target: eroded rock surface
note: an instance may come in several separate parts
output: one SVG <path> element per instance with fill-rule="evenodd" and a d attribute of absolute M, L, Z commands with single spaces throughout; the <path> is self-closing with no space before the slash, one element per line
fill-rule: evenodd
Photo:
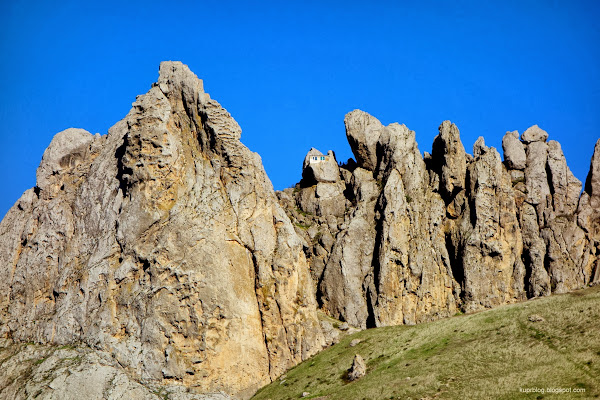
<path fill-rule="evenodd" d="M 466 164 L 466 154 L 460 138 L 458 128 L 449 121 L 444 121 L 439 128 L 439 135 L 434 139 L 432 151 L 432 158 L 440 161 L 438 167 L 438 172 L 440 175 L 440 188 L 446 196 L 450 197 L 465 188 Z"/>
<path fill-rule="evenodd" d="M 224 392 L 198 394 L 192 389 L 178 384 L 152 385 L 144 385 L 131 378 L 129 373 L 124 369 L 107 353 L 96 351 L 80 344 L 59 346 L 39 345 L 28 343 L 13 343 L 8 340 L 2 340 L 0 350 L 0 366 L 2 370 L 0 377 L 0 398 L 15 400 L 26 399 L 67 400 L 95 399 L 116 400 L 126 399 L 137 400 L 158 400 L 166 398 L 176 400 L 234 400 Z"/>
<path fill-rule="evenodd" d="M 524 170 L 527 164 L 527 161 L 524 144 L 519 140 L 519 135 L 517 130 L 512 132 L 507 132 L 503 139 L 502 144 L 505 161 L 508 168 L 516 170 Z"/>
<path fill-rule="evenodd" d="M 459 309 L 469 312 L 534 297 L 573 290 L 599 281 L 600 190 L 596 190 L 600 180 L 600 143 L 596 147 L 585 189 L 580 199 L 581 184 L 570 171 L 557 141 L 546 142 L 548 134 L 536 125 L 527 129 L 520 140 L 518 131 L 508 132 L 503 138 L 504 162 L 496 149 L 487 147 L 482 136 L 474 143 L 472 156 L 465 152 L 458 128 L 448 120 L 441 124 L 431 152 L 421 156 L 412 131 L 400 123 L 383 126 L 376 118 L 356 109 L 345 117 L 347 137 L 357 162 L 350 161 L 339 168 L 346 187 L 337 188 L 337 204 L 345 204 L 345 210 L 329 208 L 329 215 L 316 194 L 317 188 L 298 185 L 279 194 L 285 209 L 294 221 L 305 229 L 305 247 L 320 306 L 323 311 L 358 328 L 399 324 L 412 324 L 452 315 Z M 317 232 L 325 232 L 327 246 L 311 244 L 310 238 L 319 237 Z"/>
<path fill-rule="evenodd" d="M 473 155 L 467 154 L 456 125 L 443 121 L 430 153 L 421 154 L 413 131 L 398 122 L 385 126 L 364 111 L 354 110 L 345 116 L 346 134 L 356 160 L 338 165 L 333 152 L 310 150 L 304 160 L 302 182 L 276 195 L 258 157 L 240 142 L 241 128 L 223 107 L 204 92 L 202 82 L 180 62 L 161 63 L 159 81 L 144 95 L 137 97 L 129 114 L 103 137 L 73 128 L 60 133 L 52 140 L 37 171 L 37 186 L 24 193 L 0 224 L 0 336 L 14 342 L 14 353 L 44 359 L 38 364 L 2 364 L 10 376 L 28 375 L 23 392 L 5 378 L 0 386 L 1 395 L 49 398 L 154 398 L 156 389 L 169 388 L 169 398 L 186 399 L 187 393 L 248 398 L 257 388 L 281 375 L 285 370 L 338 340 L 341 334 L 369 327 L 418 323 L 549 294 L 565 292 L 600 282 L 600 139 L 596 145 L 585 187 L 572 174 L 559 144 L 538 126 L 505 134 L 503 141 L 504 159 L 480 137 L 473 146 Z M 341 322 L 339 333 L 327 319 L 317 320 L 317 309 Z M 39 351 L 20 347 L 29 342 L 40 343 Z M 94 388 L 81 391 L 82 382 L 94 380 Z M 77 356 L 62 351 L 76 342 Z M 72 356 L 84 363 L 61 363 Z"/>
<path fill-rule="evenodd" d="M 376 118 L 360 110 L 354 110 L 346 115 L 344 121 L 346 128 L 346 134 L 351 148 L 356 158 L 359 167 L 372 171 L 377 167 L 377 145 L 383 126 Z"/>
<path fill-rule="evenodd" d="M 358 354 L 356 354 L 352 365 L 348 371 L 348 381 L 354 381 L 359 379 L 366 375 L 367 367 L 365 362 L 362 357 Z"/>
<path fill-rule="evenodd" d="M 312 147 L 307 154 L 304 161 L 302 174 L 303 178 L 303 186 L 310 186 L 320 182 L 333 183 L 340 180 L 340 171 L 335 156 L 332 151 L 329 151 L 327 155 L 323 155 L 320 151 Z"/>
<path fill-rule="evenodd" d="M 300 239 L 278 201 L 259 157 L 240 143 L 241 129 L 229 113 L 203 91 L 203 84 L 183 63 L 165 62 L 160 65 L 160 80 L 144 95 L 138 96 L 129 114 L 102 137 L 71 129 L 58 134 L 44 155 L 38 171 L 37 188 L 27 191 L 0 223 L 0 321 L 0 334 L 18 341 L 63 344 L 79 341 L 108 352 L 136 379 L 147 382 L 176 383 L 195 388 L 196 392 L 222 390 L 242 398 L 250 396 L 256 389 L 322 348 L 323 339 L 317 319 L 314 289 Z"/>

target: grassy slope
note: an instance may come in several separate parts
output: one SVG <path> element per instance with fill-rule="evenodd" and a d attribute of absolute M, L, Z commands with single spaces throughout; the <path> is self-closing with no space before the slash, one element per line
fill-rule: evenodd
<path fill-rule="evenodd" d="M 304 398 L 343 399 L 419 399 L 423 398 L 456 399 L 537 399 L 600 398 L 600 285 L 570 294 L 558 295 L 415 326 L 399 326 L 365 330 L 344 338 L 340 343 L 322 352 L 292 369 L 283 377 L 260 390 L 253 399 L 277 400 L 301 398 L 303 391 L 311 394 Z M 368 375 L 355 382 L 345 382 L 345 374 L 357 352 L 368 364 Z M 521 393 L 518 388 L 584 388 L 585 394 L 568 393 L 560 394 Z M 530 315 L 539 315 L 546 320 L 538 322 L 529 321 Z M 353 338 L 363 340 L 353 348 L 348 345 Z"/>

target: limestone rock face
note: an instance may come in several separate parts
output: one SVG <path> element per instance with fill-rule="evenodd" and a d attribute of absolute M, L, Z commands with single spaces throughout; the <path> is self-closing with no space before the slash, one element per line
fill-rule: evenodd
<path fill-rule="evenodd" d="M 546 143 L 547 133 L 535 125 L 524 132 L 522 138 L 526 154 L 526 163 L 523 175 L 515 174 L 515 170 L 510 171 L 513 182 L 513 188 L 523 236 L 523 255 L 528 277 L 526 284 L 529 296 L 547 295 L 554 292 L 561 293 L 581 287 L 591 282 L 592 268 L 589 260 L 597 257 L 593 254 L 589 256 L 590 239 L 577 221 L 582 212 L 578 210 L 578 204 L 583 201 L 578 198 L 582 185 L 573 175 L 569 169 L 559 143 L 552 140 Z M 509 169 L 512 164 L 507 162 Z"/>
<path fill-rule="evenodd" d="M 294 187 L 275 194 L 259 157 L 240 142 L 241 128 L 224 108 L 204 91 L 202 82 L 182 63 L 162 62 L 158 82 L 134 102 L 131 111 L 103 137 L 73 128 L 56 134 L 37 171 L 37 186 L 25 192 L 0 223 L 0 336 L 14 344 L 0 349 L 12 358 L 0 357 L 5 376 L 0 377 L 0 394 L 5 397 L 78 398 L 97 398 L 99 386 L 105 398 L 153 398 L 154 387 L 168 387 L 170 399 L 245 397 L 340 337 L 331 324 L 317 319 L 317 310 L 342 321 L 344 329 L 419 323 L 449 316 L 460 310 L 470 312 L 543 295 L 565 292 L 600 282 L 600 139 L 595 149 L 585 187 L 572 174 L 559 144 L 537 126 L 503 136 L 504 159 L 480 137 L 473 146 L 473 157 L 465 152 L 458 128 L 449 121 L 442 122 L 430 154 L 421 155 L 413 130 L 396 122 L 385 126 L 364 111 L 355 110 L 345 116 L 346 134 L 356 160 L 338 166 L 332 150 L 326 156 L 312 148 L 303 161 L 303 179 Z M 33 374 L 21 393 L 10 379 L 24 371 L 17 361 L 48 358 L 28 369 L 53 379 L 49 386 Z M 81 365 L 61 364 L 60 359 L 80 356 Z M 36 351 L 23 346 L 28 342 L 40 344 Z M 94 388 L 81 389 L 85 381 L 94 381 Z"/>
<path fill-rule="evenodd" d="M 376 232 L 374 224 L 377 193 L 376 183 L 371 172 L 361 168 L 357 168 L 352 172 L 351 185 L 357 205 L 351 214 L 346 218 L 345 229 L 338 233 L 334 245 L 331 250 L 322 276 L 320 280 L 320 301 L 331 316 L 347 321 L 350 325 L 363 328 L 367 327 L 368 312 L 366 296 L 363 287 L 365 279 L 371 270 Z"/>
<path fill-rule="evenodd" d="M 572 173 L 568 167 L 560 145 L 557 141 L 552 140 L 548 142 L 548 159 L 547 163 L 550 174 L 549 180 L 552 188 L 553 210 L 558 214 L 567 214 L 572 215 L 576 210 L 582 187 L 581 183 Z"/>
<path fill-rule="evenodd" d="M 499 305 L 513 302 L 524 298 L 523 285 L 526 270 L 521 260 L 522 246 L 522 239 L 517 217 L 510 176 L 504 167 L 499 154 L 494 148 L 488 148 L 480 141 L 478 150 L 473 152 L 478 155 L 469 166 L 469 195 L 471 207 L 469 214 L 469 227 L 465 233 L 462 257 L 462 268 L 464 276 L 464 309 L 467 311 L 493 307 Z"/>
<path fill-rule="evenodd" d="M 536 125 L 529 128 L 522 134 L 521 139 L 525 144 L 530 144 L 533 142 L 545 142 L 548 137 L 548 133 L 540 128 Z"/>
<path fill-rule="evenodd" d="M 443 193 L 448 197 L 453 197 L 456 193 L 465 188 L 466 162 L 466 154 L 460 138 L 458 128 L 449 121 L 444 121 L 439 128 L 439 133 L 434 140 L 432 151 L 432 157 L 440 161 L 439 169 L 440 179 L 440 187 Z"/>
<path fill-rule="evenodd" d="M 445 245 L 443 228 L 444 204 L 442 198 L 429 189 L 429 175 L 415 139 L 415 133 L 403 125 L 392 124 L 385 129 L 380 138 L 379 146 L 383 149 L 378 172 L 383 188 L 377 203 L 376 213 L 378 217 L 375 223 L 378 228 L 373 269 L 368 279 L 367 285 L 375 326 L 419 323 L 456 313 L 456 302 L 448 253 Z"/>
<path fill-rule="evenodd" d="M 590 166 L 590 170 L 587 177 L 585 185 L 585 191 L 589 199 L 589 203 L 591 207 L 597 210 L 600 209 L 600 138 L 596 143 Z"/>
<path fill-rule="evenodd" d="M 546 166 L 548 158 L 548 145 L 544 142 L 534 142 L 527 146 L 527 164 L 525 170 L 525 181 L 528 195 L 527 200 L 530 204 L 537 205 L 541 205 L 545 207 L 550 192 L 550 188 L 547 175 Z"/>
<path fill-rule="evenodd" d="M 57 176 L 69 171 L 84 160 L 88 149 L 95 138 L 92 134 L 82 129 L 71 128 L 56 134 L 49 146 L 45 151 L 36 175 L 37 181 L 37 188 L 49 190 L 52 184 L 60 180 Z"/>
<path fill-rule="evenodd" d="M 377 145 L 383 126 L 376 118 L 360 110 L 354 110 L 346 115 L 344 121 L 346 128 L 346 134 L 351 148 L 359 166 L 365 169 L 373 171 L 377 165 Z"/>
<path fill-rule="evenodd" d="M 522 230 L 524 251 L 523 256 L 524 261 L 528 267 L 528 272 L 529 278 L 527 283 L 528 289 L 528 295 L 531 297 L 536 297 L 544 295 L 549 295 L 551 292 L 550 277 L 544 265 L 546 254 L 546 245 L 540 234 L 540 228 L 535 207 L 528 203 L 524 203 L 520 211 L 520 223 Z"/>
<path fill-rule="evenodd" d="M 164 398 L 179 400 L 233 400 L 233 398 L 224 393 L 199 394 L 183 386 L 170 384 L 159 386 L 143 385 L 132 379 L 126 371 L 108 354 L 79 345 L 54 346 L 25 343 L 17 344 L 3 339 L 0 354 L 2 373 L 0 377 L 0 398 L 17 400 L 24 399 L 68 400 L 95 399 L 118 400 L 122 399 L 143 400 L 158 400 Z"/>
<path fill-rule="evenodd" d="M 583 273 L 584 277 L 594 284 L 600 284 L 600 138 L 596 143 L 584 189 L 579 202 L 577 214 L 577 224 L 585 233 L 586 241 L 584 242 L 583 263 L 584 264 Z"/>
<path fill-rule="evenodd" d="M 508 168 L 516 170 L 521 170 L 525 169 L 527 160 L 524 145 L 519 140 L 519 135 L 517 130 L 512 132 L 507 132 L 503 138 L 502 145 L 505 161 Z"/>
<path fill-rule="evenodd" d="M 520 139 L 517 131 L 507 133 L 503 138 L 504 159 L 480 137 L 473 146 L 473 156 L 466 154 L 457 127 L 449 121 L 442 122 L 430 153 L 421 156 L 413 131 L 397 123 L 386 126 L 362 111 L 356 110 L 345 116 L 347 136 L 357 160 L 341 166 L 339 171 L 345 185 L 336 189 L 336 200 L 340 205 L 345 197 L 344 209 L 324 205 L 317 193 L 322 182 L 310 188 L 299 186 L 279 194 L 284 207 L 305 239 L 304 249 L 310 264 L 318 302 L 325 313 L 358 328 L 423 322 L 454 314 L 459 309 L 469 312 L 557 292 L 569 291 L 600 280 L 600 214 L 596 202 L 600 203 L 600 190 L 596 190 L 600 177 L 600 143 L 596 149 L 585 190 L 579 199 L 581 184 L 570 171 L 559 144 L 548 140 L 548 134 L 537 126 L 530 127 Z"/>
<path fill-rule="evenodd" d="M 334 155 L 332 151 L 328 152 L 327 156 L 324 156 L 321 152 L 312 147 L 305 157 L 302 174 L 304 186 L 310 186 L 319 182 L 335 183 L 340 180 L 340 171 Z"/>
<path fill-rule="evenodd" d="M 220 390 L 243 398 L 290 367 L 322 349 L 323 339 L 317 319 L 315 293 L 300 239 L 278 201 L 258 156 L 240 143 L 241 129 L 227 111 L 205 93 L 201 82 L 183 63 L 165 62 L 160 65 L 160 80 L 144 95 L 138 97 L 128 115 L 109 130 L 108 136 L 96 137 L 78 129 L 60 132 L 47 150 L 38 171 L 38 187 L 25 193 L 0 223 L 0 300 L 0 335 L 19 341 L 64 344 L 80 341 L 101 350 L 105 350 L 136 379 L 151 382 L 173 382 L 192 387 L 198 393 Z"/>

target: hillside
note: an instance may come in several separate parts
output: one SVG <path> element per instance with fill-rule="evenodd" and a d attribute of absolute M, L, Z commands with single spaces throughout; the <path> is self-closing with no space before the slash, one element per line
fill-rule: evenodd
<path fill-rule="evenodd" d="M 290 369 L 340 340 L 328 319 L 345 323 L 343 332 L 402 325 L 410 326 L 588 287 L 600 283 L 600 139 L 596 143 L 585 185 L 573 176 L 560 145 L 535 124 L 523 132 L 507 132 L 502 141 L 503 156 L 480 137 L 468 153 L 455 123 L 443 121 L 428 153 L 418 146 L 415 132 L 397 122 L 386 125 L 364 111 L 354 110 L 345 115 L 346 136 L 355 158 L 339 163 L 333 151 L 309 150 L 302 164 L 302 179 L 293 187 L 276 193 L 259 156 L 242 143 L 242 129 L 226 109 L 204 90 L 203 82 L 182 62 L 161 62 L 158 79 L 145 94 L 137 96 L 129 113 L 103 136 L 72 127 L 56 134 L 45 151 L 36 174 L 36 185 L 25 192 L 0 222 L 0 340 L 6 341 L 7 374 L 0 376 L 0 399 L 40 393 L 41 398 L 68 398 L 75 384 L 44 386 L 49 377 L 66 383 L 74 373 L 67 360 L 86 359 L 78 383 L 103 370 L 102 384 L 84 386 L 104 388 L 101 394 L 74 394 L 72 398 L 145 398 L 156 395 L 137 386 L 178 394 L 178 400 L 197 400 L 204 394 L 246 400 Z M 471 339 L 511 337 L 526 328 L 497 326 L 503 336 L 480 329 L 465 337 L 459 329 L 441 336 L 439 343 L 407 337 L 397 344 L 407 348 L 398 362 L 417 368 L 405 356 L 426 351 L 428 360 L 446 349 L 458 349 Z M 419 380 L 425 369 L 411 373 L 411 386 L 436 393 L 438 382 L 452 386 L 449 375 Z M 374 349 L 364 354 L 374 371 L 395 362 Z M 432 338 L 426 327 L 383 330 L 394 337 L 421 333 Z M 47 359 L 26 369 L 12 369 L 10 362 Z M 82 355 L 63 349 L 55 353 L 56 346 L 75 346 Z M 342 362 L 332 377 L 336 379 L 349 367 Z M 23 391 L 28 381 L 44 384 Z M 385 335 L 371 340 L 396 343 Z M 469 369 L 485 360 L 464 363 Z M 365 393 L 367 399 L 384 394 Z M 552 366 L 558 360 L 544 358 Z"/>
<path fill-rule="evenodd" d="M 399 326 L 369 329 L 348 336 L 337 344 L 295 367 L 275 382 L 260 390 L 252 399 L 259 400 L 280 400 L 301 398 L 304 392 L 311 393 L 303 398 L 324 400 L 379 399 L 497 399 L 600 398 L 600 287 L 596 286 L 569 294 L 551 296 L 467 315 L 459 315 L 443 320 L 411 326 Z M 367 375 L 354 382 L 348 382 L 345 375 L 356 353 L 360 354 L 367 363 Z M 548 393 L 547 388 L 572 390 L 560 395 Z M 520 389 L 544 389 L 545 393 L 524 393 Z M 350 342 L 359 339 L 359 344 L 351 348 Z"/>

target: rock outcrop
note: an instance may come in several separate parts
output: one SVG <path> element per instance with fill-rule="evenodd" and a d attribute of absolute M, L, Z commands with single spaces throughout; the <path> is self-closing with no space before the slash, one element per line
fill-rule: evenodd
<path fill-rule="evenodd" d="M 462 220 L 458 228 L 461 239 L 462 255 L 454 262 L 460 262 L 458 269 L 462 271 L 463 280 L 462 308 L 467 311 L 493 307 L 523 299 L 523 280 L 525 276 L 525 268 L 521 260 L 522 248 L 522 239 L 518 221 L 510 176 L 504 167 L 496 149 L 486 147 L 481 137 L 476 143 L 473 151 L 476 156 L 469 165 L 468 172 L 467 208 L 461 216 Z"/>
<path fill-rule="evenodd" d="M 592 282 L 591 272 L 586 260 L 585 251 L 590 239 L 586 237 L 584 230 L 578 225 L 576 213 L 582 186 L 580 181 L 575 178 L 569 169 L 559 143 L 554 141 L 545 142 L 549 135 L 536 125 L 525 131 L 521 138 L 526 155 L 526 164 L 522 170 L 513 170 L 514 163 L 506 162 L 513 179 L 513 184 L 517 202 L 520 206 L 518 210 L 523 237 L 523 258 L 528 268 L 528 296 L 546 295 L 553 292 L 562 293 L 585 285 Z"/>
<path fill-rule="evenodd" d="M 386 126 L 367 113 L 356 109 L 345 116 L 346 136 L 356 159 L 338 165 L 334 154 L 311 149 L 303 161 L 302 180 L 294 187 L 275 193 L 258 156 L 240 142 L 241 128 L 224 108 L 204 91 L 202 82 L 181 62 L 162 62 L 158 82 L 136 99 L 130 112 L 104 136 L 73 128 L 56 134 L 38 167 L 36 187 L 26 191 L 0 223 L 0 336 L 6 343 L 0 350 L 10 356 L 0 363 L 6 374 L 0 381 L 0 396 L 19 398 L 152 398 L 167 393 L 175 399 L 249 397 L 259 387 L 356 328 L 419 323 L 553 293 L 561 293 L 600 282 L 600 139 L 596 145 L 585 186 L 571 174 L 559 143 L 536 125 L 522 133 L 508 131 L 502 142 L 504 159 L 480 137 L 473 146 L 473 155 L 467 154 L 456 125 L 444 120 L 430 152 L 422 156 L 412 130 L 396 122 Z M 96 384 L 89 390 L 80 389 L 88 379 Z"/>
<path fill-rule="evenodd" d="M 376 175 L 382 187 L 376 206 L 376 238 L 372 270 L 365 281 L 374 325 L 379 326 L 419 323 L 454 314 L 456 310 L 455 293 L 447 250 L 445 246 L 442 219 L 444 212 L 444 202 L 441 196 L 430 189 L 430 177 L 416 142 L 415 133 L 405 126 L 395 123 L 385 127 L 378 144 L 382 155 Z"/>
<path fill-rule="evenodd" d="M 434 140 L 432 150 L 432 159 L 439 160 L 436 171 L 440 176 L 440 190 L 446 197 L 450 198 L 465 188 L 466 167 L 467 163 L 465 150 L 460 139 L 460 134 L 457 127 L 449 121 L 444 121 L 439 128 L 439 134 Z"/>
<path fill-rule="evenodd" d="M 585 233 L 585 239 L 583 245 L 583 256 L 582 260 L 584 267 L 583 271 L 584 279 L 596 283 L 600 283 L 600 138 L 596 143 L 585 185 L 579 201 L 577 212 L 577 224 Z"/>
<path fill-rule="evenodd" d="M 303 186 L 311 186 L 319 182 L 333 183 L 340 180 L 340 171 L 334 155 L 330 150 L 326 156 L 316 149 L 312 147 L 305 157 L 302 174 L 303 180 Z"/>
<path fill-rule="evenodd" d="M 344 121 L 346 126 L 346 134 L 351 148 L 355 156 L 358 166 L 368 170 L 373 171 L 377 165 L 377 145 L 382 127 L 381 123 L 374 117 L 358 109 L 347 114 Z"/>
<path fill-rule="evenodd" d="M 301 242 L 276 197 L 259 157 L 240 143 L 241 129 L 228 112 L 204 92 L 202 82 L 181 62 L 163 62 L 158 82 L 145 94 L 137 97 L 129 114 L 103 137 L 72 128 L 56 135 L 46 152 L 37 173 L 37 187 L 26 192 L 0 223 L 0 335 L 17 341 L 47 344 L 83 343 L 109 353 L 135 381 L 186 385 L 197 393 L 222 390 L 243 398 L 252 394 L 256 389 L 322 348 L 323 340 L 316 314 L 315 293 Z"/>
<path fill-rule="evenodd" d="M 534 297 L 573 290 L 600 281 L 599 263 L 600 201 L 600 143 L 596 147 L 584 193 L 579 197 L 582 186 L 569 169 L 559 144 L 555 141 L 546 142 L 548 134 L 536 125 L 526 130 L 520 139 L 517 131 L 507 133 L 503 140 L 504 159 L 480 137 L 473 146 L 473 156 L 466 153 L 457 127 L 448 120 L 441 124 L 431 152 L 421 156 L 413 132 L 403 125 L 395 124 L 384 126 L 375 118 L 359 110 L 353 110 L 344 119 L 349 144 L 357 161 L 341 165 L 340 173 L 346 186 L 337 188 L 337 204 L 345 204 L 346 211 L 329 209 L 329 216 L 318 208 L 321 201 L 314 193 L 321 183 L 311 187 L 300 185 L 279 193 L 282 204 L 298 228 L 317 226 L 320 233 L 326 219 L 336 217 L 336 228 L 327 230 L 327 246 L 314 246 L 307 237 L 305 249 L 317 291 L 317 299 L 323 311 L 358 328 L 399 324 L 413 324 L 455 314 L 459 309 L 468 312 Z"/>
<path fill-rule="evenodd" d="M 507 132 L 502 141 L 502 145 L 506 167 L 513 170 L 524 170 L 527 164 L 526 154 L 524 144 L 519 139 L 518 131 L 514 131 L 512 132 Z"/>
<path fill-rule="evenodd" d="M 119 363 L 107 353 L 97 351 L 81 345 L 72 345 L 56 346 L 27 343 L 16 344 L 6 340 L 0 340 L 0 366 L 3 372 L 0 376 L 0 398 L 15 400 L 35 399 L 48 400 L 69 400 L 92 399 L 119 400 L 125 399 L 136 400 L 159 400 L 167 398 L 174 400 L 234 400 L 224 392 L 198 394 L 183 386 L 177 385 L 143 385 L 132 379 Z"/>
<path fill-rule="evenodd" d="M 352 191 L 356 207 L 350 215 L 339 228 L 328 255 L 323 272 L 317 278 L 320 282 L 319 287 L 320 301 L 329 314 L 335 318 L 342 318 L 354 326 L 365 328 L 368 316 L 367 301 L 363 287 L 364 281 L 370 270 L 373 256 L 375 239 L 375 226 L 374 226 L 377 185 L 370 172 L 361 168 L 357 168 L 351 174 L 347 174 L 349 187 Z"/>
<path fill-rule="evenodd" d="M 360 379 L 366 375 L 367 367 L 365 362 L 362 357 L 358 354 L 356 354 L 352 365 L 348 371 L 348 381 L 354 381 Z"/>

